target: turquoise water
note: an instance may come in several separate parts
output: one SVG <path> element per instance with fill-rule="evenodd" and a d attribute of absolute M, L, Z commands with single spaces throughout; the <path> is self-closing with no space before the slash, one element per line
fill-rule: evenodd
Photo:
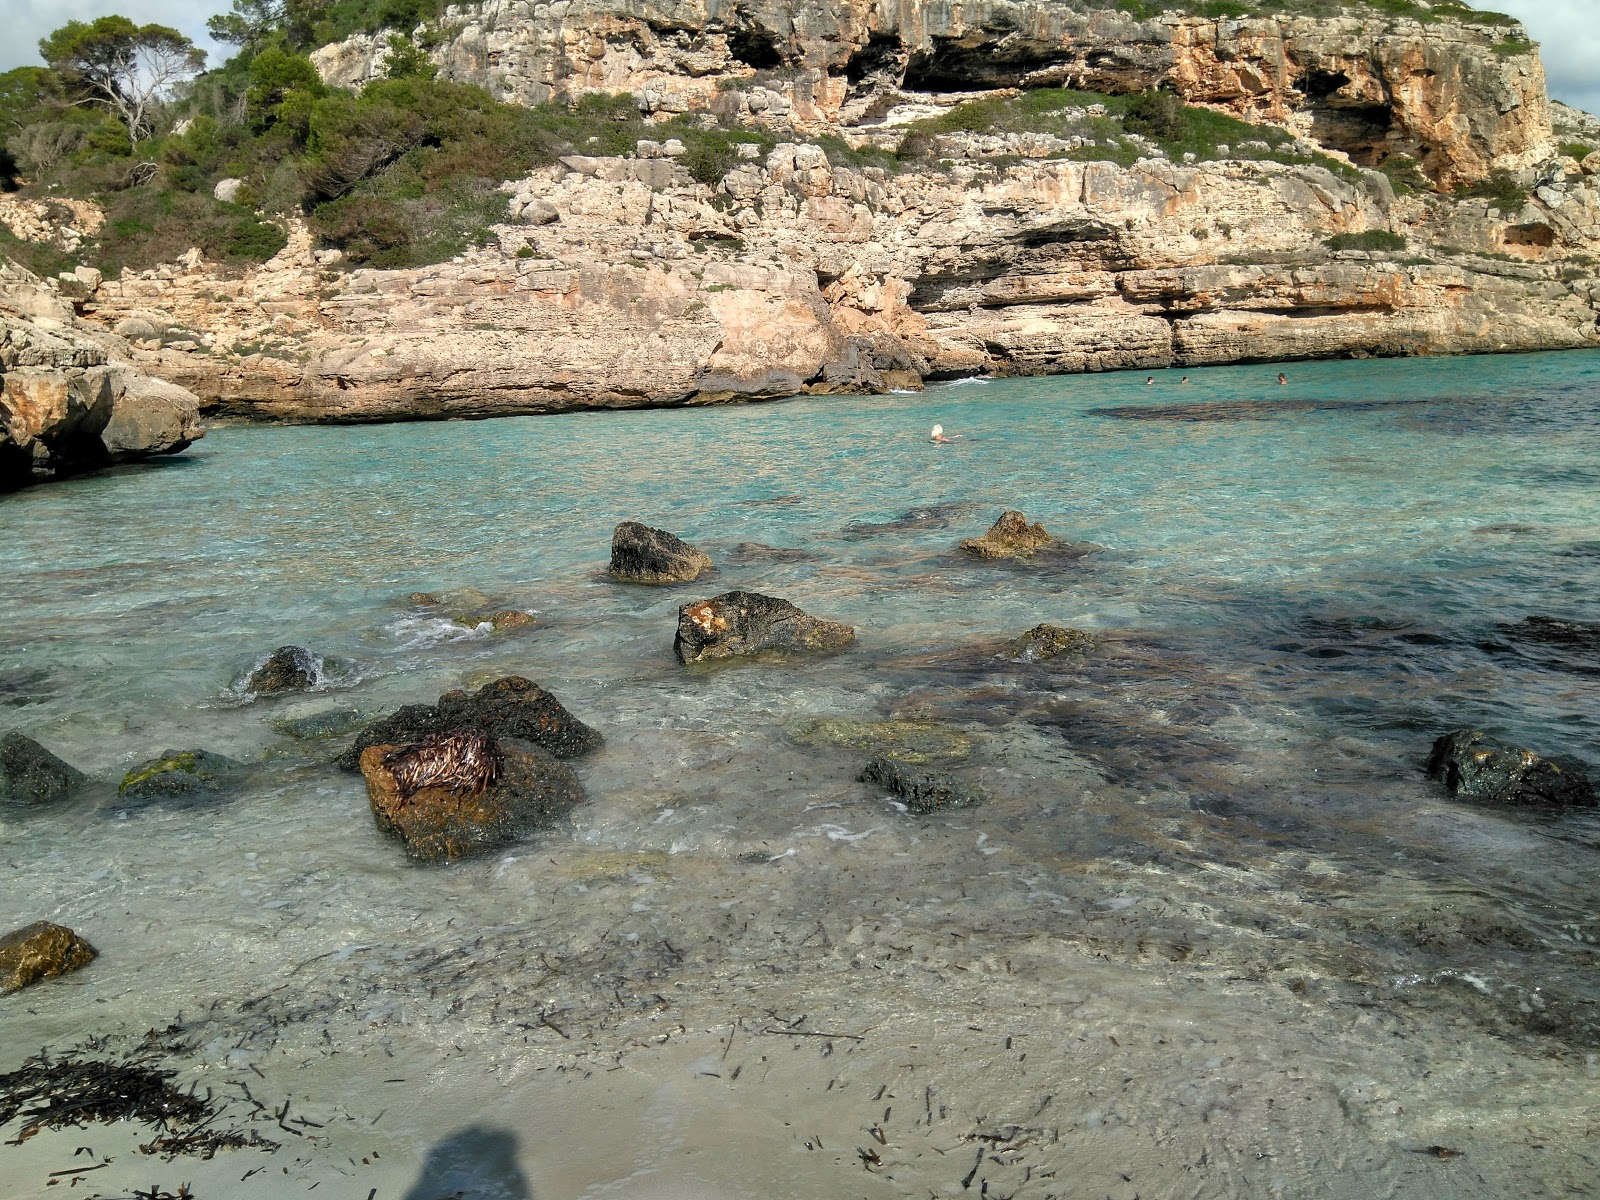
<path fill-rule="evenodd" d="M 0 723 L 34 737 L 99 780 L 85 798 L 56 813 L 1 814 L 0 912 L 73 924 L 105 950 L 101 963 L 5 1009 L 4 1056 L 211 1007 L 206 1069 L 241 1068 L 238 1045 L 270 1044 L 238 1001 L 291 983 L 304 1040 L 423 1061 L 445 1043 L 474 1047 L 523 1098 L 535 1068 L 505 1049 L 505 1014 L 548 954 L 618 975 L 690 973 L 703 1028 L 782 995 L 848 1011 L 843 943 L 802 941 L 803 930 L 894 912 L 896 929 L 860 935 L 857 947 L 946 944 L 975 919 L 951 898 L 982 895 L 995 954 L 1051 945 L 1033 980 L 947 1003 L 956 1028 L 977 1028 L 983 1009 L 1028 1010 L 1026 988 L 1078 981 L 1090 962 L 1128 1007 L 1196 972 L 1159 1010 L 1251 1034 L 1255 1001 L 1223 994 L 1247 978 L 1298 1007 L 1319 1051 L 1349 1130 L 1347 1194 L 1492 1194 L 1510 1179 L 1566 1177 L 1480 1112 L 1485 1185 L 1419 1181 L 1410 1141 L 1468 1136 L 1429 1122 L 1471 1093 L 1458 1060 L 1479 1052 L 1558 1114 L 1594 1104 L 1597 820 L 1503 815 L 1452 802 L 1419 775 L 1433 737 L 1469 724 L 1600 771 L 1600 652 L 1528 641 L 1517 628 L 1530 615 L 1600 622 L 1600 354 L 1291 365 L 1192 372 L 970 382 L 894 397 L 806 399 L 747 407 L 341 428 L 219 427 L 182 457 L 0 499 Z M 580 768 L 592 802 L 569 823 L 504 858 L 421 873 L 372 830 L 361 782 L 328 766 L 329 745 L 286 738 L 271 722 L 333 706 L 379 712 L 510 671 L 536 679 L 608 736 L 608 749 Z M 916 824 L 853 781 L 861 753 L 797 741 L 791 723 L 808 715 L 938 720 L 980 747 L 957 771 L 995 797 L 977 818 Z M 670 653 L 678 605 L 734 586 L 769 592 L 861 629 L 857 649 L 819 662 L 685 673 Z M 161 749 L 190 745 L 262 764 L 242 798 L 210 811 L 126 809 L 113 782 Z M 628 589 L 604 578 L 611 528 L 625 518 L 671 529 L 712 554 L 717 573 L 683 589 Z M 1085 559 L 1027 568 L 970 564 L 952 551 L 1008 508 L 1103 550 Z M 536 1195 L 668 1195 L 666 1167 L 607 1169 L 528 1149 L 520 1167 Z M 240 681 L 267 650 L 294 641 L 329 658 L 328 687 L 307 699 L 251 701 Z M 1089 658 L 1028 669 L 997 659 L 995 643 L 1043 620 L 1096 630 L 1103 642 Z M 552 1001 L 600 1047 L 647 1019 L 633 992 L 578 984 Z M 471 588 L 485 606 L 536 614 L 523 631 L 466 630 L 409 595 Z M 459 950 L 462 924 L 506 939 L 461 995 L 414 963 Z M 321 1102 L 368 1115 L 388 1104 L 374 1070 L 316 1076 Z M 416 1102 L 392 1155 L 401 1180 L 454 1118 Z M 1360 1075 L 1412 1105 L 1383 1133 L 1345 1093 Z M 1402 1065 L 1343 1017 L 1377 1011 L 1417 1047 Z M 795 936 L 728 934 L 719 923 L 739 906 Z M 1236 1136 L 1234 1185 L 1279 1195 Z M 362 966 L 357 982 L 301 969 L 321 954 Z M 1178 1171 L 1153 1138 L 1128 1151 L 1153 1173 Z M 806 982 L 778 985 L 754 966 L 793 959 Z M 641 966 L 639 947 L 658 941 L 701 949 Z M 685 1194 L 757 1194 L 712 1172 Z M 314 1155 L 294 1164 L 299 1191 L 331 1169 Z M 1421 1083 L 1456 1061 L 1461 1093 Z M 1285 1166 L 1289 1194 L 1323 1176 Z M 1549 1144 L 1582 1142 L 1550 1114 Z M 581 1053 L 546 1031 L 545 1055 Z M 1326 1111 L 1281 1118 L 1323 1129 Z M 560 927 L 533 938 L 532 912 Z M 961 440 L 930 445 L 934 422 Z"/>

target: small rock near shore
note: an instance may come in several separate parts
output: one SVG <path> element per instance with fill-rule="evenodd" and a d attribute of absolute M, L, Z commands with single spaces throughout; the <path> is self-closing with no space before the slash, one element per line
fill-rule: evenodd
<path fill-rule="evenodd" d="M 308 690 L 322 679 L 322 660 L 304 647 L 292 645 L 278 648 L 248 676 L 246 687 L 248 692 L 261 696 Z"/>
<path fill-rule="evenodd" d="M 0 800 L 28 803 L 40 803 L 64 797 L 86 781 L 83 774 L 32 740 L 16 732 L 9 732 L 0 737 Z"/>
<path fill-rule="evenodd" d="M 945 810 L 978 806 L 985 802 L 984 794 L 960 783 L 948 775 L 913 772 L 906 765 L 884 756 L 879 756 L 868 761 L 858 778 L 862 782 L 873 783 L 901 797 L 912 814 L 926 815 Z"/>
<path fill-rule="evenodd" d="M 846 624 L 814 618 L 786 600 L 746 591 L 734 591 L 681 607 L 674 647 L 678 659 L 685 664 L 757 654 L 764 651 L 795 652 L 833 651 L 849 645 L 856 639 L 856 629 Z"/>
<path fill-rule="evenodd" d="M 621 582 L 650 585 L 666 585 L 693 581 L 714 565 L 708 555 L 669 532 L 631 521 L 624 521 L 616 526 L 613 537 L 609 570 L 612 577 Z"/>
<path fill-rule="evenodd" d="M 42 920 L 0 937 L 0 993 L 15 992 L 45 978 L 65 974 L 85 966 L 97 956 L 97 951 L 85 940 L 68 928 Z"/>
<path fill-rule="evenodd" d="M 960 548 L 967 553 L 980 558 L 993 559 L 1007 558 L 1020 559 L 1029 558 L 1042 551 L 1060 548 L 1065 544 L 1047 532 L 1042 524 L 1029 525 L 1026 516 L 1019 511 L 1009 510 L 1001 515 L 982 537 L 966 539 L 960 543 Z"/>
<path fill-rule="evenodd" d="M 1030 662 L 1044 661 L 1065 653 L 1083 653 L 1093 648 L 1095 641 L 1093 635 L 1079 629 L 1065 628 L 1048 624 L 1039 624 L 1007 644 L 1005 653 L 1009 658 Z"/>
<path fill-rule="evenodd" d="M 1596 807 L 1597 801 L 1593 784 L 1579 772 L 1563 768 L 1529 750 L 1500 744 L 1478 731 L 1458 730 L 1437 739 L 1427 765 L 1427 776 L 1443 782 L 1452 795 L 1487 799 L 1500 804 L 1527 807 Z"/>
<path fill-rule="evenodd" d="M 519 739 L 535 743 L 562 760 L 590 753 L 603 744 L 603 736 L 568 712 L 552 694 L 521 676 L 507 676 L 489 683 L 471 695 L 459 690 L 443 694 L 434 705 L 408 705 L 364 728 L 338 764 L 347 770 L 358 770 L 361 755 L 370 745 L 397 745 L 421 743 L 431 736 L 463 731 L 476 731 L 497 739 Z"/>
<path fill-rule="evenodd" d="M 159 757 L 137 767 L 125 776 L 118 790 L 119 797 L 128 800 L 153 800 L 209 797 L 227 790 L 244 770 L 243 764 L 202 749 L 188 750 L 167 750 Z"/>
<path fill-rule="evenodd" d="M 539 746 L 516 738 L 493 738 L 475 731 L 460 731 L 402 745 L 372 745 L 362 751 L 359 765 L 367 782 L 372 810 L 379 829 L 401 840 L 409 857 L 428 862 L 449 861 L 505 846 L 583 801 L 583 790 L 572 770 Z"/>

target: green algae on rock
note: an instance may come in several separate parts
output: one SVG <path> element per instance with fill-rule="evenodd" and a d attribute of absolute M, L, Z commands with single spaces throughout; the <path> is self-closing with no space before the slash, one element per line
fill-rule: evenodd
<path fill-rule="evenodd" d="M 793 741 L 812 746 L 832 746 L 858 750 L 869 750 L 883 757 L 907 763 L 956 762 L 969 758 L 977 741 L 972 734 L 933 721 L 909 719 L 872 721 L 846 717 L 816 716 L 792 720 L 783 729 Z"/>
<path fill-rule="evenodd" d="M 42 920 L 0 937 L 0 993 L 14 992 L 45 978 L 65 974 L 85 966 L 97 956 L 97 951 L 85 940 L 68 928 Z"/>
<path fill-rule="evenodd" d="M 64 797 L 85 782 L 84 775 L 31 739 L 13 731 L 0 736 L 0 801 L 39 803 Z"/>
<path fill-rule="evenodd" d="M 202 749 L 178 751 L 169 749 L 160 756 L 135 768 L 125 776 L 118 788 L 119 798 L 137 800 L 178 798 L 219 793 L 235 782 L 244 769 L 243 764 Z"/>
<path fill-rule="evenodd" d="M 1096 645 L 1094 636 L 1082 630 L 1041 623 L 1009 642 L 1004 650 L 1007 656 L 1014 659 L 1031 662 L 1048 660 L 1064 653 L 1086 653 Z"/>

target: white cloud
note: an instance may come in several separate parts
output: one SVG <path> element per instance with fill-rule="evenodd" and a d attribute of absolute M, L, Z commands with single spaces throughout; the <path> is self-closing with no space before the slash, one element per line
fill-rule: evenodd
<path fill-rule="evenodd" d="M 205 21 L 212 12 L 227 11 L 230 6 L 228 0 L 217 0 L 212 4 L 185 3 L 181 0 L 3 0 L 7 26 L 11 31 L 0 43 L 0 71 L 23 65 L 39 65 L 38 41 L 72 19 L 90 21 L 109 13 L 119 13 L 142 24 L 155 22 L 177 28 L 208 51 L 208 64 L 218 65 L 228 57 L 231 49 L 213 42 L 206 34 Z"/>
<path fill-rule="evenodd" d="M 1594 113 L 1600 113 L 1600 77 L 1596 76 L 1595 63 L 1600 60 L 1600 22 L 1596 20 L 1595 0 L 1491 0 L 1486 6 L 1503 11 L 1522 20 L 1535 40 L 1540 42 L 1552 97 Z"/>
<path fill-rule="evenodd" d="M 1485 0 L 1484 6 L 1509 13 L 1525 22 L 1533 38 L 1542 43 L 1552 97 L 1600 113 L 1600 80 L 1593 65 L 1600 60 L 1600 21 L 1596 21 L 1595 0 Z M 175 26 L 208 50 L 212 64 L 221 63 L 230 49 L 211 42 L 205 35 L 205 17 L 214 11 L 227 11 L 226 0 L 199 5 L 181 0 L 11 0 L 3 0 L 11 33 L 0 45 L 0 70 L 38 61 L 37 40 L 71 19 L 90 20 L 109 11 L 120 12 L 142 23 L 154 21 Z"/>

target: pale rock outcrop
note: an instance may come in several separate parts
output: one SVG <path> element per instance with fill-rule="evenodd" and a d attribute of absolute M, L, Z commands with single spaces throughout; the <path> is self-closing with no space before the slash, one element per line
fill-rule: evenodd
<path fill-rule="evenodd" d="M 1484 15 L 1452 13 L 1426 22 L 1354 6 L 1334 17 L 1283 15 L 1223 19 L 1165 14 L 1141 20 L 1118 10 L 1080 11 L 1044 0 L 985 0 L 953 6 L 918 0 L 878 6 L 828 0 L 755 0 L 731 10 L 703 0 L 660 5 L 588 0 L 532 5 L 523 0 L 486 0 L 450 6 L 434 25 L 442 39 L 432 54 L 444 77 L 483 85 L 500 97 L 530 104 L 595 91 L 633 94 L 646 112 L 716 111 L 786 123 L 806 132 L 858 121 L 900 102 L 939 104 L 965 93 L 1000 87 L 1066 86 L 1121 94 L 1165 85 L 1191 102 L 1213 104 L 1245 117 L 1287 122 L 1369 166 L 1396 152 L 1410 155 L 1446 187 L 1484 177 L 1494 165 L 1530 166 L 1553 150 L 1542 63 L 1520 24 Z M 356 87 L 382 73 L 388 51 L 385 35 L 362 34 L 315 52 L 314 59 L 327 82 Z"/>
<path fill-rule="evenodd" d="M 149 376 L 112 358 L 120 339 L 82 328 L 69 305 L 40 280 L 0 259 L 0 491 L 147 456 L 178 452 L 202 435 L 198 421 L 199 400 L 185 389 Z M 83 270 L 79 283 L 99 285 L 98 272 Z"/>

